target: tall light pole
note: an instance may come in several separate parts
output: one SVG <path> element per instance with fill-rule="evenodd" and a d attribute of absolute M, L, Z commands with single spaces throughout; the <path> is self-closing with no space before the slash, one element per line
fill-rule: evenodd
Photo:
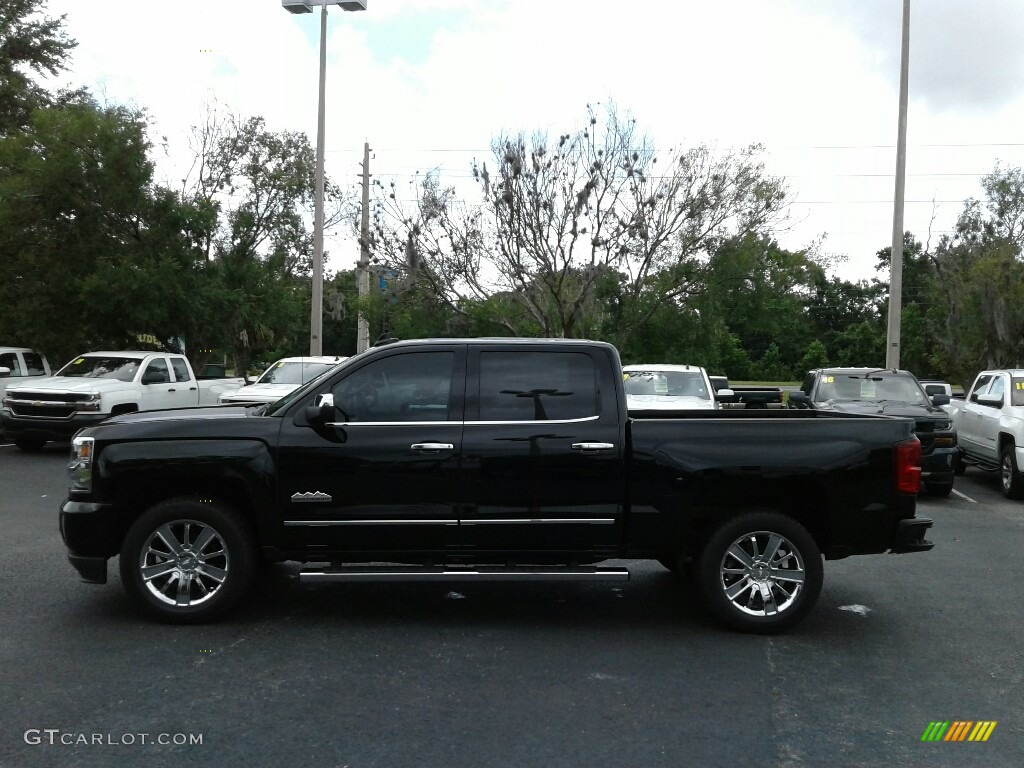
<path fill-rule="evenodd" d="M 908 96 L 910 0 L 903 0 L 901 52 L 900 92 L 893 224 L 890 266 L 889 303 L 885 368 L 900 368 L 903 247 L 903 234 Z"/>
<path fill-rule="evenodd" d="M 314 6 L 321 7 L 319 63 L 319 85 L 315 180 L 314 243 L 310 331 L 310 356 L 322 355 L 323 279 L 324 180 L 325 130 L 326 31 L 327 25 L 327 5 L 336 5 L 347 11 L 366 11 L 367 0 L 282 0 L 282 6 L 292 14 L 311 13 Z"/>

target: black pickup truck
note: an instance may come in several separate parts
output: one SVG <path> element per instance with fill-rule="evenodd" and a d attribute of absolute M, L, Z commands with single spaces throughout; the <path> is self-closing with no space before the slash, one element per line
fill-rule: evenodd
<path fill-rule="evenodd" d="M 922 444 L 922 481 L 929 494 L 948 498 L 954 486 L 954 465 L 957 454 L 957 434 L 950 415 L 941 407 L 951 402 L 949 396 L 944 393 L 929 395 L 911 372 L 905 370 L 865 368 L 830 368 L 812 370 L 807 373 L 799 391 L 790 393 L 790 406 L 796 408 L 810 408 L 835 412 L 894 415 L 915 419 L 915 432 Z"/>
<path fill-rule="evenodd" d="M 289 560 L 303 562 L 300 581 L 629 579 L 626 567 L 596 565 L 611 559 L 652 559 L 693 580 L 710 610 L 733 629 L 771 633 L 794 625 L 813 607 L 822 586 L 823 560 L 864 553 L 925 551 L 934 546 L 923 537 L 933 521 L 915 517 L 920 448 L 910 419 L 788 411 L 638 412 L 627 416 L 620 358 L 610 344 L 575 340 L 460 339 L 399 342 L 369 349 L 271 405 L 197 408 L 123 415 L 82 431 L 73 440 L 69 497 L 61 508 L 60 527 L 72 563 L 87 582 L 106 583 L 108 559 L 119 554 L 122 584 L 140 607 L 158 619 L 179 622 L 209 621 L 243 596 L 261 562 Z"/>

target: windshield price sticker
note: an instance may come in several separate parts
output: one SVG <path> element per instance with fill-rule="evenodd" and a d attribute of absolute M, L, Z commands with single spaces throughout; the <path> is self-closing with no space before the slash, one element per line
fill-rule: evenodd
<path fill-rule="evenodd" d="M 834 383 L 836 377 L 832 376 L 826 376 L 824 379 L 825 383 L 829 384 Z"/>

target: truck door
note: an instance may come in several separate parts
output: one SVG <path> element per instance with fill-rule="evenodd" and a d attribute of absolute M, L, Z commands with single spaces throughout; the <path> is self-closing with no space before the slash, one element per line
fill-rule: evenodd
<path fill-rule="evenodd" d="M 975 404 L 979 409 L 980 417 L 977 422 L 978 428 L 977 437 L 980 450 L 987 456 L 995 458 L 999 457 L 999 445 L 998 441 L 1001 423 L 1002 406 L 1009 403 L 1009 375 L 1005 373 L 999 373 L 994 375 L 986 393 L 990 395 L 1002 398 L 1002 405 L 987 405 Z"/>
<path fill-rule="evenodd" d="M 600 552 L 613 557 L 622 536 L 622 503 L 624 499 L 624 448 L 615 388 L 607 380 L 608 361 L 592 348 L 561 345 L 551 349 L 510 349 L 509 345 L 471 348 L 467 389 L 467 417 L 463 439 L 463 474 L 465 478 L 461 524 L 463 543 L 474 551 L 501 554 L 514 561 L 518 552 L 540 552 L 557 559 L 557 553 Z"/>
<path fill-rule="evenodd" d="M 979 375 L 967 396 L 961 409 L 961 414 L 957 422 L 957 440 L 963 450 L 969 453 L 990 458 L 995 458 L 994 454 L 990 454 L 984 447 L 984 441 L 982 435 L 982 421 L 992 409 L 977 402 L 978 395 L 986 392 L 993 378 L 992 373 Z"/>
<path fill-rule="evenodd" d="M 199 395 L 197 381 L 192 377 L 190 368 L 185 359 L 171 356 L 170 361 L 174 377 L 174 388 L 169 394 L 174 396 L 174 407 L 182 407 L 195 406 L 199 404 Z"/>
<path fill-rule="evenodd" d="M 340 553 L 405 552 L 430 558 L 457 543 L 457 494 L 462 442 L 465 375 L 465 344 L 432 346 L 426 351 L 405 348 L 345 369 L 342 375 L 325 382 L 319 394 L 331 394 L 336 418 L 326 427 L 314 429 L 302 417 L 303 409 L 283 420 L 278 453 L 278 508 L 282 514 L 286 538 L 302 546 Z"/>
<path fill-rule="evenodd" d="M 183 388 L 181 384 L 173 382 L 169 366 L 165 357 L 151 357 L 146 360 L 146 365 L 141 375 L 141 392 L 139 410 L 153 410 L 174 408 L 187 405 L 189 401 L 181 399 L 179 390 Z"/>

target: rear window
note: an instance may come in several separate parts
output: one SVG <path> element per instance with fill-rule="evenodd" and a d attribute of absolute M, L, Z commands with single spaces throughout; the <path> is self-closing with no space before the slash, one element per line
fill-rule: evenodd
<path fill-rule="evenodd" d="M 599 415 L 599 404 L 596 368 L 591 357 L 584 353 L 552 352 L 496 351 L 480 353 L 480 419 L 484 421 L 536 421 L 580 419 Z"/>

